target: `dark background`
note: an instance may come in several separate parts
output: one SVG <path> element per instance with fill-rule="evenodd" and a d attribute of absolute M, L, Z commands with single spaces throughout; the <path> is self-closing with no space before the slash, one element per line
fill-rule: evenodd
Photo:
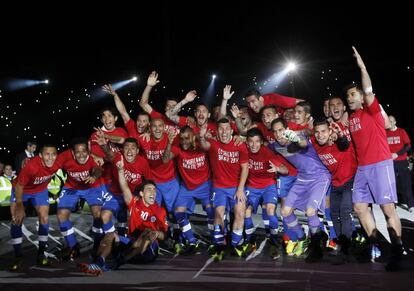
<path fill-rule="evenodd" d="M 53 141 L 62 149 L 75 136 L 89 136 L 98 122 L 99 109 L 114 104 L 109 96 L 96 96 L 97 89 L 105 83 L 112 83 L 138 76 L 139 80 L 118 91 L 134 119 L 138 110 L 137 100 L 145 86 L 148 74 L 153 70 L 158 70 L 161 82 L 151 97 L 155 108 L 161 112 L 166 95 L 182 98 L 187 90 L 196 89 L 203 100 L 211 104 L 219 102 L 224 84 L 231 84 L 236 92 L 234 101 L 241 100 L 246 89 L 268 78 L 274 73 L 280 71 L 289 59 L 294 59 L 300 66 L 296 74 L 284 80 L 278 88 L 262 88 L 262 93 L 274 92 L 306 99 L 312 103 L 315 117 L 321 114 L 323 98 L 333 95 L 343 95 L 342 88 L 350 82 L 360 80 L 360 74 L 352 55 L 351 45 L 355 45 L 364 59 L 373 83 L 374 90 L 387 112 L 396 116 L 399 126 L 406 128 L 412 138 L 414 133 L 411 105 L 413 79 L 413 13 L 408 4 L 393 2 L 360 7 L 361 3 L 349 1 L 314 1 L 310 4 L 282 1 L 252 1 L 227 3 L 216 1 L 160 1 L 149 4 L 144 2 L 77 5 L 67 2 L 45 7 L 20 3 L 14 7 L 8 6 L 1 9 L 0 94 L 0 160 L 12 163 L 15 154 L 23 150 L 27 140 L 34 139 L 40 144 Z M 12 78 L 41 80 L 48 78 L 50 83 L 12 92 L 6 88 Z M 213 73 L 217 76 L 212 97 L 206 94 Z M 123 125 L 120 119 L 117 126 Z"/>

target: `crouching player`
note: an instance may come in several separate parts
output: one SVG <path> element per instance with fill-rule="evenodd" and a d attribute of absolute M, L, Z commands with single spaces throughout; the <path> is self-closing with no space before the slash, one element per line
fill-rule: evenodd
<path fill-rule="evenodd" d="M 149 180 L 143 182 L 141 189 L 139 193 L 140 197 L 133 196 L 131 191 L 125 178 L 123 157 L 116 165 L 118 170 L 119 183 L 123 193 L 124 200 L 127 205 L 130 216 L 128 237 L 119 236 L 116 232 L 107 233 L 101 242 L 95 262 L 91 264 L 81 263 L 79 266 L 83 272 L 92 274 L 98 276 L 111 269 L 116 269 L 127 262 L 136 263 L 147 263 L 152 262 L 158 257 L 158 240 L 163 240 L 168 229 L 168 224 L 166 218 L 166 211 L 155 202 L 156 192 L 156 188 L 155 183 Z M 105 260 L 111 253 L 115 259 L 113 264 L 109 265 Z"/>

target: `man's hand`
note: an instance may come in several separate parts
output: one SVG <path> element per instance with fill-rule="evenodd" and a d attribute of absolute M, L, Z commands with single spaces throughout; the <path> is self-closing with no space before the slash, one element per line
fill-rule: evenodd
<path fill-rule="evenodd" d="M 241 203 L 245 204 L 246 202 L 246 197 L 243 189 L 237 189 L 236 193 L 235 194 L 234 199 L 238 200 L 237 201 L 237 203 Z"/>
<path fill-rule="evenodd" d="M 232 114 L 235 119 L 240 118 L 240 111 L 237 105 L 235 104 L 233 104 L 230 110 Z"/>
<path fill-rule="evenodd" d="M 174 129 L 173 127 L 169 127 L 168 132 L 168 140 L 170 144 L 173 144 L 174 141 L 176 136 L 177 136 L 177 134 Z"/>
<path fill-rule="evenodd" d="M 150 141 L 150 137 L 151 137 L 150 133 L 146 132 L 144 133 L 142 133 L 139 137 L 143 139 L 145 142 L 149 142 Z"/>
<path fill-rule="evenodd" d="M 275 173 L 279 171 L 279 167 L 275 166 L 269 159 L 270 169 L 267 170 L 267 172 L 271 173 Z"/>
<path fill-rule="evenodd" d="M 196 126 L 196 122 L 194 118 L 195 117 L 189 116 L 187 118 L 186 125 L 192 128 Z"/>
<path fill-rule="evenodd" d="M 25 212 L 23 202 L 16 202 L 15 214 L 12 218 L 12 223 L 15 225 L 21 225 L 25 216 Z"/>
<path fill-rule="evenodd" d="M 358 67 L 362 70 L 365 70 L 366 68 L 364 63 L 361 57 L 358 52 L 354 46 L 352 46 L 352 48 L 354 52 L 354 56 L 356 59 Z"/>
<path fill-rule="evenodd" d="M 108 143 L 108 139 L 105 137 L 105 133 L 99 128 L 94 128 L 96 131 L 96 136 L 94 140 L 92 140 L 98 144 L 98 145 L 102 146 L 107 144 Z"/>
<path fill-rule="evenodd" d="M 89 176 L 83 180 L 85 183 L 86 184 L 93 184 L 96 180 L 96 178 L 92 176 Z"/>
<path fill-rule="evenodd" d="M 121 158 L 116 164 L 116 168 L 117 166 L 118 171 L 122 171 L 124 168 L 124 159 L 122 155 L 121 154 Z"/>
<path fill-rule="evenodd" d="M 397 157 L 398 159 L 398 154 L 396 153 L 392 153 L 392 158 L 394 161 Z"/>
<path fill-rule="evenodd" d="M 116 96 L 117 94 L 116 92 L 110 84 L 105 84 L 107 85 L 102 86 L 102 90 L 109 94 L 113 96 Z"/>
<path fill-rule="evenodd" d="M 153 87 L 159 83 L 160 81 L 158 79 L 158 73 L 156 71 L 152 71 L 147 80 L 147 86 Z"/>
<path fill-rule="evenodd" d="M 192 90 L 190 91 L 189 91 L 186 95 L 184 99 L 185 99 L 187 103 L 192 102 L 194 101 L 197 96 L 197 94 L 196 90 Z"/>
<path fill-rule="evenodd" d="M 224 89 L 223 90 L 223 99 L 228 100 L 231 98 L 234 93 L 234 92 L 235 91 L 231 92 L 231 85 L 226 85 Z"/>

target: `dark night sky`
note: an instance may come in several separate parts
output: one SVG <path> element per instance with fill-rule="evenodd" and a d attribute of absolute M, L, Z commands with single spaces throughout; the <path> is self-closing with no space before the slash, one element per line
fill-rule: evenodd
<path fill-rule="evenodd" d="M 411 117 L 411 89 L 413 82 L 413 13 L 406 4 L 358 8 L 359 4 L 348 1 L 313 2 L 306 5 L 291 0 L 292 4 L 281 4 L 277 1 L 256 1 L 224 3 L 209 1 L 191 3 L 184 1 L 160 1 L 151 5 L 138 2 L 93 7 L 95 8 L 58 6 L 49 8 L 49 12 L 39 9 L 2 9 L 1 31 L 2 37 L 0 60 L 0 160 L 13 161 L 15 153 L 23 150 L 25 142 L 35 136 L 39 143 L 52 141 L 59 145 L 66 144 L 75 136 L 89 136 L 93 127 L 99 124 L 96 118 L 101 108 L 112 104 L 111 97 L 96 98 L 85 96 L 103 84 L 128 79 L 133 75 L 139 76 L 139 81 L 118 91 L 134 119 L 138 108 L 136 101 L 145 86 L 148 73 L 155 68 L 159 72 L 161 82 L 152 96 L 155 108 L 161 110 L 165 96 L 183 97 L 183 90 L 196 89 L 203 98 L 213 73 L 218 75 L 215 86 L 215 94 L 221 94 L 224 84 L 232 84 L 238 98 L 242 97 L 246 89 L 254 85 L 253 77 L 263 81 L 282 68 L 288 59 L 295 59 L 301 68 L 295 76 L 294 91 L 288 80 L 269 90 L 306 99 L 312 102 L 316 116 L 320 113 L 322 99 L 330 94 L 342 94 L 341 88 L 352 81 L 359 81 L 360 75 L 352 55 L 351 45 L 355 45 L 364 59 L 373 82 L 374 89 L 388 113 L 396 115 L 399 125 L 409 130 L 410 135 L 414 138 L 414 121 Z M 43 80 L 49 78 L 49 86 L 41 85 L 13 92 L 7 89 L 7 81 L 11 78 Z M 209 103 L 219 102 L 211 97 Z"/>

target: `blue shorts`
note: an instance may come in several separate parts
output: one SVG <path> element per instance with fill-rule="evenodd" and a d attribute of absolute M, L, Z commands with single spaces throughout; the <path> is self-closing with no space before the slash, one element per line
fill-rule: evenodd
<path fill-rule="evenodd" d="M 175 202 L 177 198 L 179 190 L 179 183 L 177 178 L 176 178 L 164 183 L 156 183 L 156 191 L 157 189 L 156 200 L 157 204 L 161 206 L 163 201 L 167 212 L 171 213 L 175 210 L 174 209 Z"/>
<path fill-rule="evenodd" d="M 139 254 L 127 261 L 130 263 L 149 263 L 154 261 L 158 256 L 158 250 L 159 248 L 158 241 L 156 240 L 152 242 L 152 243 L 144 253 L 140 254 Z M 135 240 L 129 237 L 119 236 L 120 240 L 120 244 L 122 244 L 124 252 L 128 252 L 128 247 L 132 245 L 134 241 Z"/>
<path fill-rule="evenodd" d="M 293 185 L 296 180 L 296 176 L 279 176 L 279 178 L 277 180 L 277 190 L 278 198 L 285 198 L 289 192 L 290 189 Z"/>
<path fill-rule="evenodd" d="M 187 189 L 183 183 L 181 184 L 177 198 L 174 208 L 181 207 L 185 207 L 191 211 L 193 210 L 195 198 L 196 199 L 200 200 L 203 206 L 204 207 L 210 203 L 211 195 L 211 181 L 207 181 L 195 189 L 191 190 Z"/>
<path fill-rule="evenodd" d="M 47 189 L 43 190 L 43 191 L 31 194 L 23 193 L 23 201 L 24 205 L 27 205 L 27 202 L 30 200 L 33 206 L 49 206 L 49 194 Z M 15 191 L 14 187 L 11 194 L 10 201 L 11 202 L 16 202 Z"/>
<path fill-rule="evenodd" d="M 127 207 L 124 201 L 124 200 L 123 196 L 119 196 L 115 195 L 111 192 L 109 192 L 104 194 L 103 199 L 104 200 L 103 205 L 101 210 L 108 210 L 112 211 L 113 215 L 119 220 L 117 221 L 124 221 L 119 219 L 119 217 L 124 217 L 126 212 L 127 212 Z"/>
<path fill-rule="evenodd" d="M 237 201 L 236 202 L 235 196 L 237 189 L 237 187 L 227 188 L 217 188 L 213 187 L 213 192 L 212 197 L 213 207 L 215 208 L 221 206 L 225 206 L 227 211 L 229 211 L 234 208 L 235 205 Z"/>
<path fill-rule="evenodd" d="M 247 187 L 246 190 L 246 194 L 248 202 L 248 205 L 253 207 L 254 214 L 255 213 L 256 213 L 259 203 L 267 204 L 270 203 L 276 205 L 277 203 L 277 192 L 276 185 L 273 184 L 264 188 L 257 188 Z"/>
<path fill-rule="evenodd" d="M 94 205 L 102 206 L 103 202 L 102 203 L 103 198 L 102 197 L 105 192 L 101 187 L 91 188 L 83 190 L 79 190 L 71 188 L 64 187 L 61 192 L 59 199 L 58 208 L 64 208 L 74 210 L 80 198 L 85 199 L 89 206 L 96 206 Z"/>

